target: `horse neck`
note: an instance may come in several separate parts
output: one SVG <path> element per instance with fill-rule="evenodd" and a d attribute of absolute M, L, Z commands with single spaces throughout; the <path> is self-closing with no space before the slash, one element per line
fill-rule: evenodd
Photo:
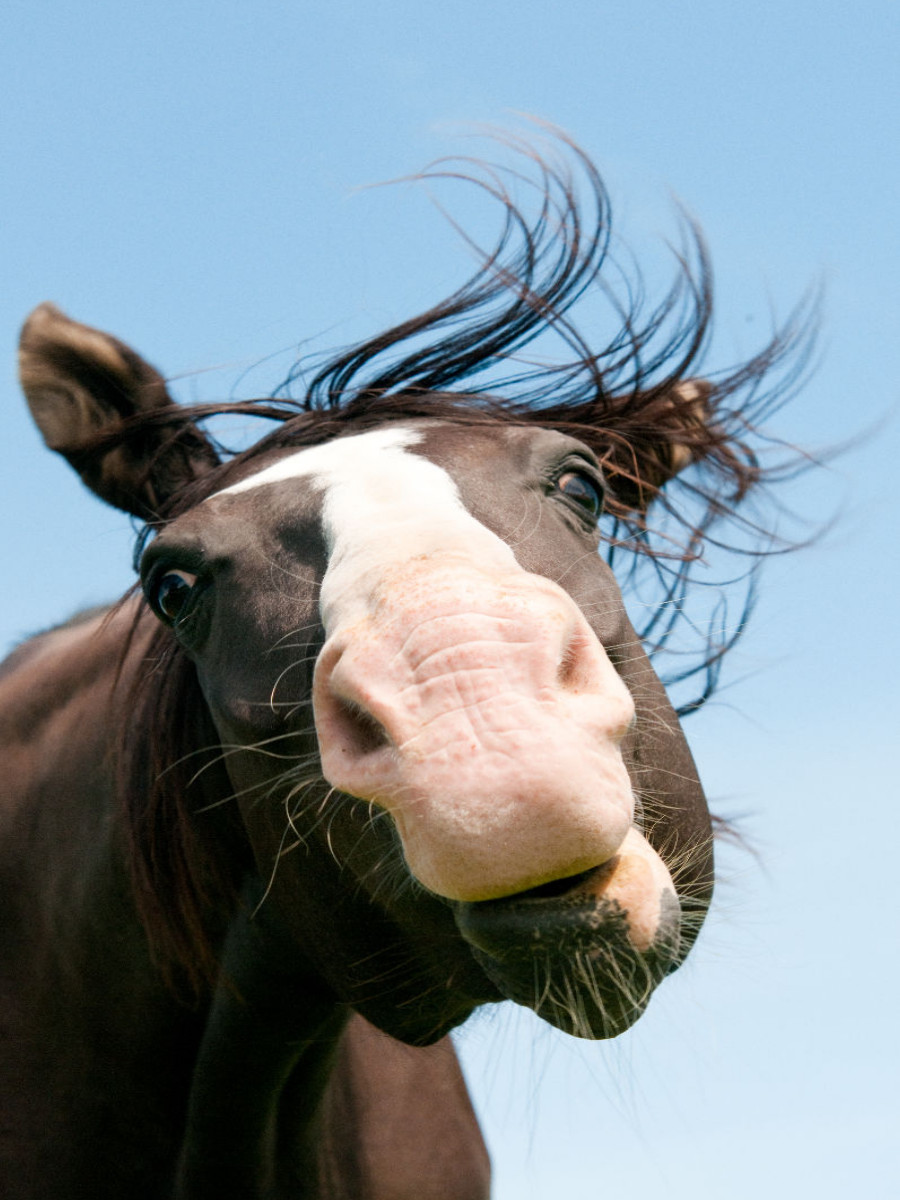
<path fill-rule="evenodd" d="M 320 1194 L 312 1182 L 320 1175 L 320 1146 L 324 1133 L 322 1104 L 349 1011 L 299 965 L 295 948 L 262 909 L 257 915 L 258 888 L 245 888 L 239 913 L 230 928 L 222 953 L 221 972 L 212 1000 L 194 1070 L 178 1176 L 178 1196 L 219 1192 L 251 1198 L 278 1194 L 279 1176 L 285 1172 L 306 1182 L 310 1196 Z"/>

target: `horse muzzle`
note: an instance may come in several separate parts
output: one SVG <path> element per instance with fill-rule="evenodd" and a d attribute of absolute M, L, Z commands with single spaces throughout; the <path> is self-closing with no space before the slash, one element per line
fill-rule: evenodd
<path fill-rule="evenodd" d="M 323 773 L 332 786 L 388 811 L 396 824 L 410 871 L 427 888 L 446 899 L 466 903 L 496 901 L 593 870 L 612 860 L 628 838 L 635 839 L 633 792 L 619 746 L 634 717 L 634 701 L 572 597 L 549 580 L 517 569 L 486 569 L 435 556 L 412 560 L 380 579 L 363 605 L 347 606 L 348 619 L 342 621 L 340 605 L 316 667 L 312 697 Z M 653 880 L 672 891 L 665 867 L 643 838 L 642 862 L 653 856 Z M 632 941 L 649 944 L 646 912 L 633 927 Z M 636 885 L 629 888 L 629 911 L 635 911 Z M 653 912 L 656 895 L 640 906 Z"/>

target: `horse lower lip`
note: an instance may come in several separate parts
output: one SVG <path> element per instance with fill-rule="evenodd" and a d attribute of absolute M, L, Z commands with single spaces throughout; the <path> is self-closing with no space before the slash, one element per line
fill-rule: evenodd
<path fill-rule="evenodd" d="M 587 886 L 596 873 L 596 869 L 495 900 L 453 904 L 458 926 L 463 935 L 474 947 L 498 960 L 521 959 L 532 954 L 543 954 L 561 941 L 582 943 L 586 946 L 597 938 L 599 925 L 610 923 L 611 911 L 604 911 Z"/>
<path fill-rule="evenodd" d="M 552 1025 L 576 1036 L 594 1038 L 616 1037 L 641 1014 L 653 990 L 678 962 L 680 912 L 675 898 L 656 942 L 644 952 L 636 950 L 629 939 L 627 916 L 617 903 L 594 893 L 594 888 L 607 877 L 602 867 L 500 900 L 453 905 L 458 927 L 472 949 L 474 959 L 503 996 L 533 1009 Z M 548 895 L 560 885 L 567 885 L 567 890 Z"/>
<path fill-rule="evenodd" d="M 455 903 L 453 907 L 458 927 L 471 946 L 498 962 L 522 961 L 530 957 L 574 951 L 592 953 L 600 946 L 621 943 L 623 952 L 633 954 L 634 950 L 628 948 L 627 916 L 615 899 L 604 896 L 605 886 L 618 861 L 618 855 L 589 870 L 495 900 Z M 666 961 L 666 972 L 677 955 L 681 914 L 678 901 L 672 895 L 667 917 L 661 923 L 656 944 L 648 949 L 653 957 Z"/>

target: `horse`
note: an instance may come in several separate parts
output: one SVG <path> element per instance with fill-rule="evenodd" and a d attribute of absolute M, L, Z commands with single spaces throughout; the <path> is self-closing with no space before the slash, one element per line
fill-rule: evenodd
<path fill-rule="evenodd" d="M 564 168 L 541 160 L 543 207 L 530 223 L 493 171 L 475 180 L 503 203 L 505 232 L 465 286 L 432 310 L 333 357 L 304 386 L 304 395 L 186 406 L 174 400 L 162 375 L 126 344 L 43 303 L 25 322 L 19 374 L 40 434 L 100 499 L 139 520 L 139 586 L 109 608 L 85 612 L 19 646 L 0 669 L 2 964 L 2 1193 L 9 1200 L 99 1199 L 485 1200 L 490 1165 L 449 1036 L 478 1006 L 512 999 L 575 1037 L 614 1038 L 640 1017 L 657 985 L 687 957 L 713 889 L 712 821 L 680 723 L 648 652 L 662 649 L 681 610 L 677 602 L 714 520 L 727 521 L 768 480 L 752 442 L 761 378 L 796 345 L 784 330 L 753 360 L 713 380 L 694 373 L 707 341 L 712 299 L 704 247 L 642 324 L 631 311 L 601 352 L 591 350 L 567 312 L 584 290 L 602 288 L 609 236 L 607 197 L 594 166 L 574 147 L 593 210 Z M 639 633 L 631 622 L 612 564 L 651 565 L 666 589 Z M 254 445 L 229 451 L 210 430 L 229 413 L 269 423 Z M 524 345 L 551 329 L 575 354 L 551 366 L 521 358 Z M 652 542 L 654 512 L 682 521 L 685 537 Z M 709 675 L 724 649 L 713 645 L 703 661 Z"/>

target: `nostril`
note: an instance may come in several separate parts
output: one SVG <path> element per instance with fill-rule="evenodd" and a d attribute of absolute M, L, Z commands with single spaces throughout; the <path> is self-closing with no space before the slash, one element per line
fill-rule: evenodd
<path fill-rule="evenodd" d="M 568 691 L 572 684 L 572 680 L 576 669 L 576 663 L 574 650 L 571 641 L 566 647 L 557 669 L 557 683 L 560 689 Z"/>
<path fill-rule="evenodd" d="M 338 725 L 339 733 L 345 752 L 356 757 L 362 757 L 390 745 L 390 740 L 384 727 L 367 711 L 357 703 L 340 697 L 336 699 L 334 714 Z"/>
<path fill-rule="evenodd" d="M 556 665 L 556 686 L 560 694 L 587 700 L 592 706 L 597 728 L 604 737 L 619 745 L 632 728 L 635 720 L 635 708 L 634 701 L 625 683 L 617 673 L 603 646 L 584 620 L 577 620 L 567 632 Z"/>
<path fill-rule="evenodd" d="M 562 691 L 576 692 L 590 689 L 596 680 L 593 647 L 584 629 L 576 627 L 568 637 L 557 668 L 557 685 Z"/>

